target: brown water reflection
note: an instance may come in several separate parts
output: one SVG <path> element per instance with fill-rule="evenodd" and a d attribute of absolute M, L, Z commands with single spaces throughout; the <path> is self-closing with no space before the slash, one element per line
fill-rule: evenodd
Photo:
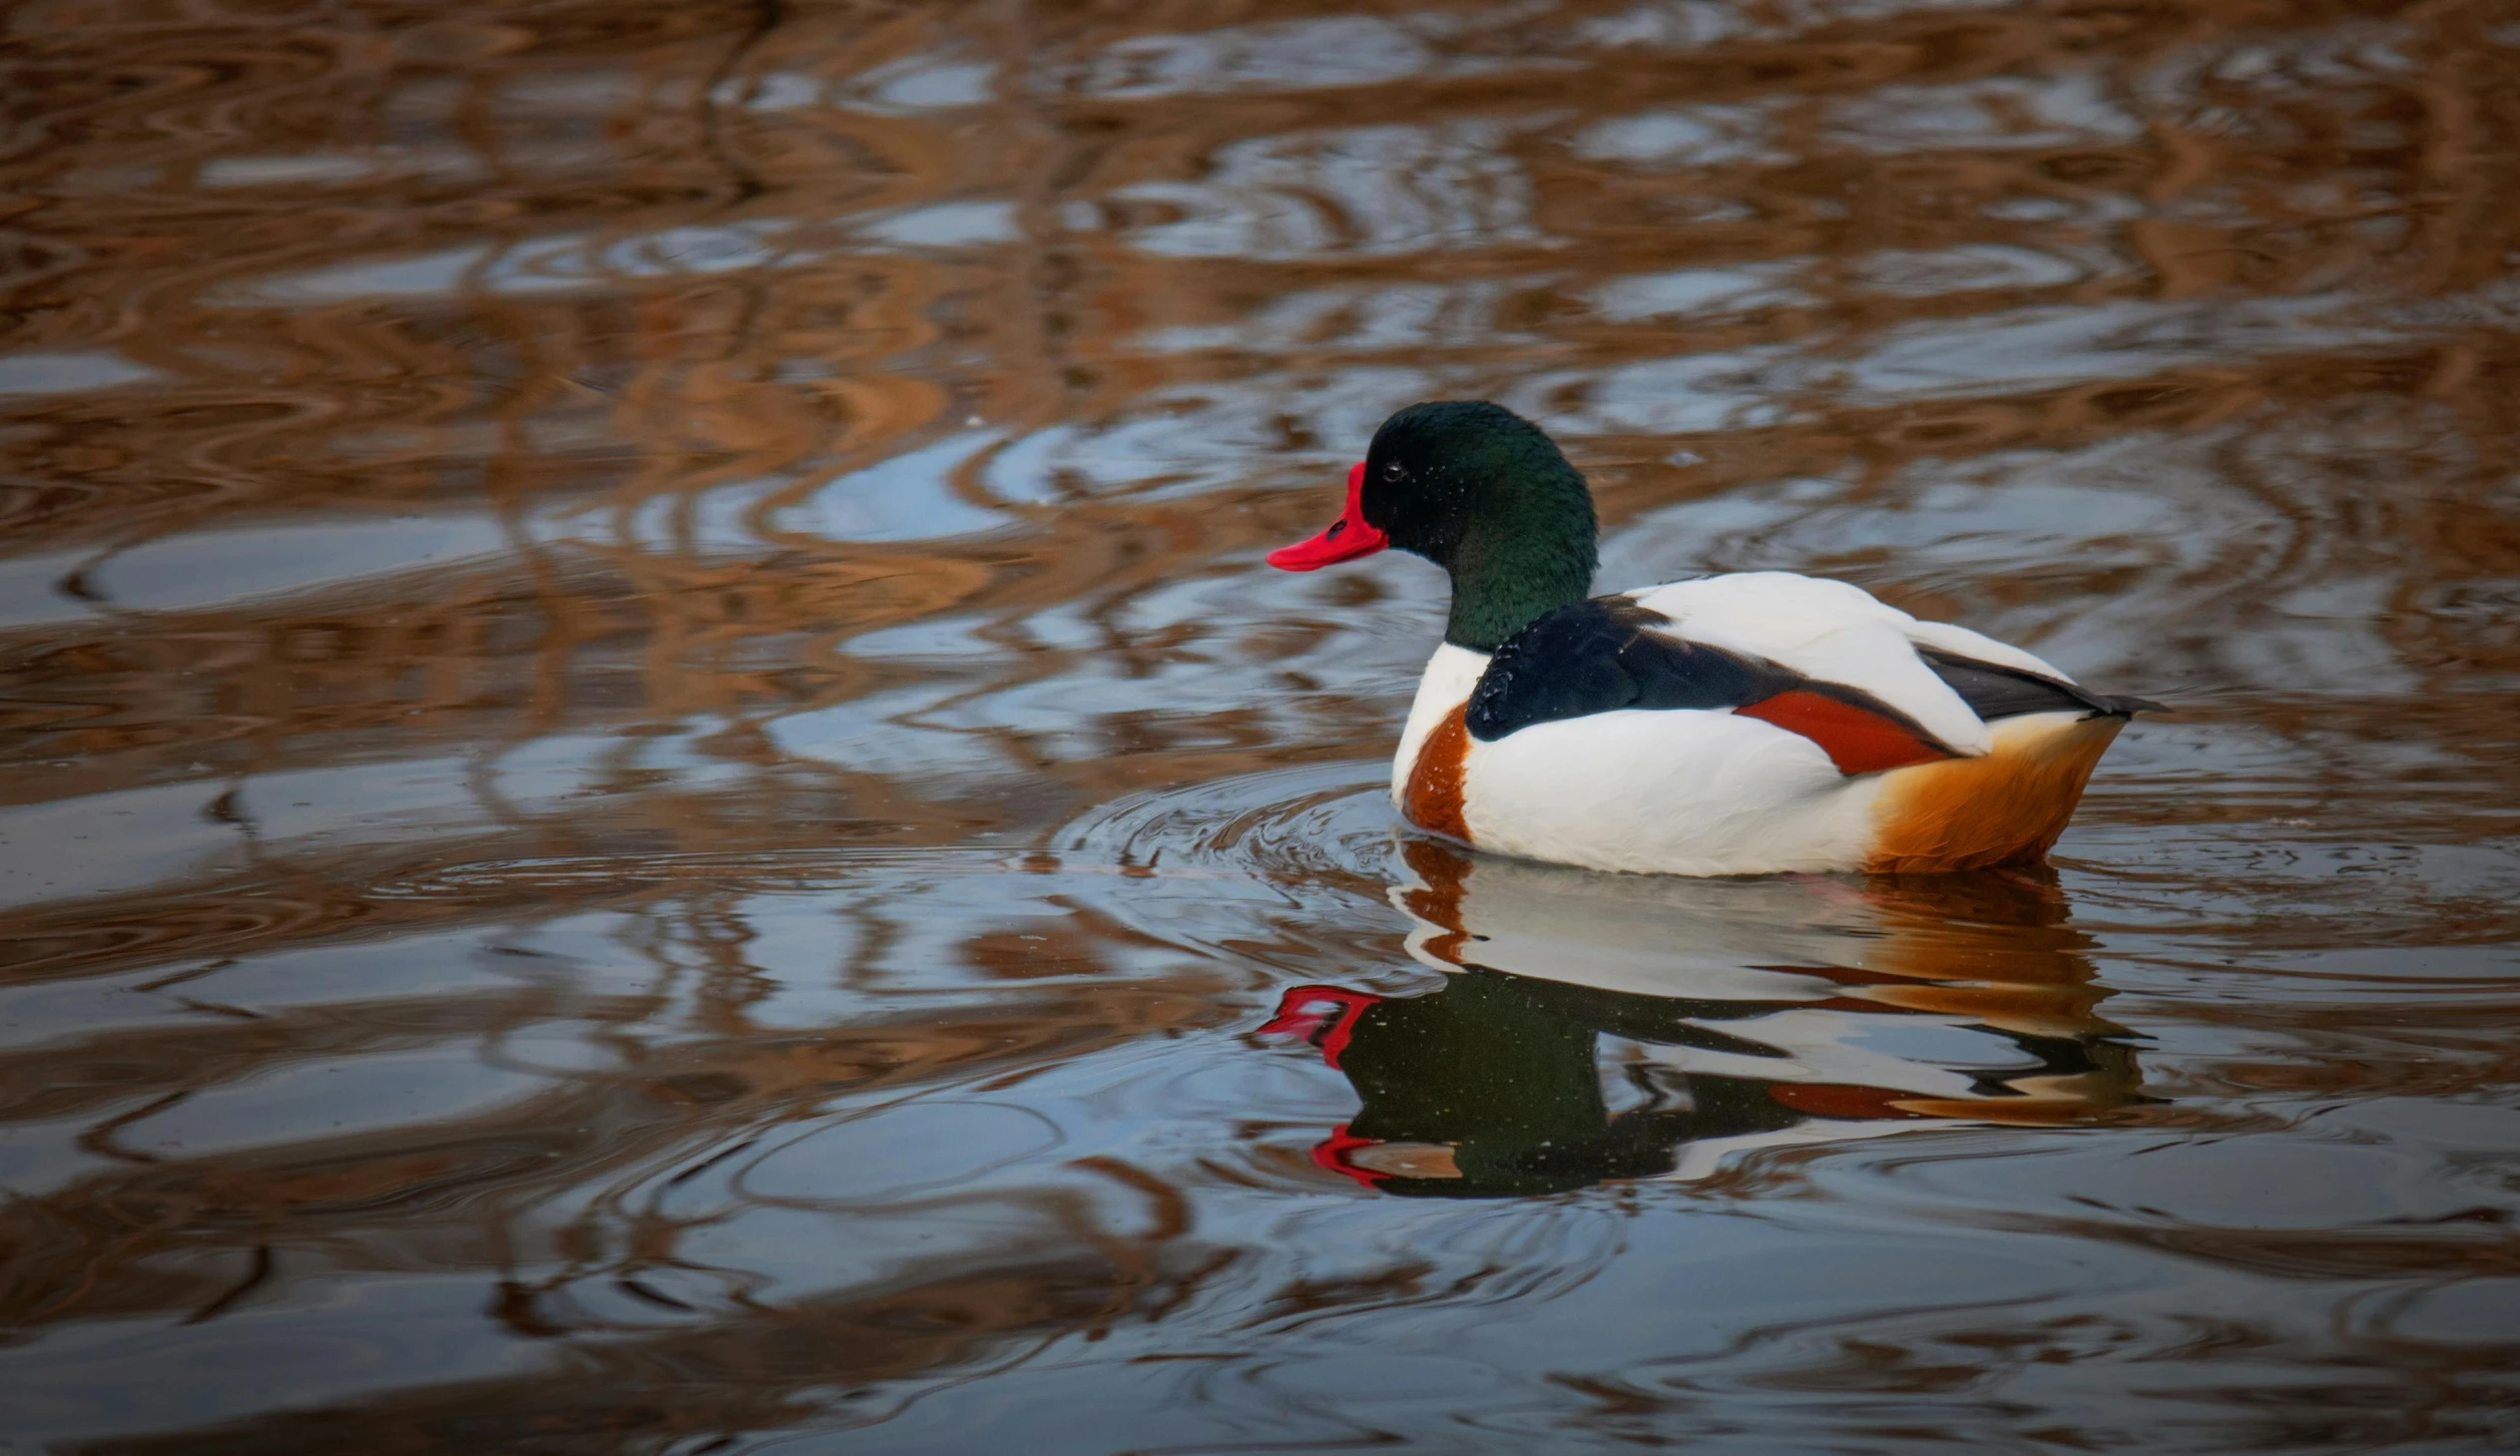
<path fill-rule="evenodd" d="M 67 1451 L 1608 1450 L 1664 1442 L 1717 1451 L 2487 1449 L 2520 1441 L 2520 1071 L 2519 429 L 2520 12 L 2502 4 L 1547 3 L 1476 8 L 159 4 L 26 0 L 0 20 L 0 1446 Z M 1430 569 L 1382 558 L 1325 581 L 1263 572 L 1388 408 L 1431 395 L 1490 395 L 1546 420 L 1601 488 L 1610 588 L 1741 566 L 1825 571 L 2192 710 L 2119 745 L 2049 875 L 1681 885 L 1459 860 L 1392 836 L 1380 764 L 1440 614 Z"/>

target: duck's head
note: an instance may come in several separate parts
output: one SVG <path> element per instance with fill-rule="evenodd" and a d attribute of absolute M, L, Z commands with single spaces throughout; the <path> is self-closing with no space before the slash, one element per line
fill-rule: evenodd
<path fill-rule="evenodd" d="M 1271 566 L 1304 572 L 1394 547 L 1423 557 L 1448 570 L 1455 590 L 1446 641 L 1487 653 L 1536 618 L 1588 595 L 1596 561 L 1597 523 L 1585 479 L 1537 426 L 1502 406 L 1483 401 L 1439 401 L 1409 405 L 1390 416 L 1375 433 L 1365 460 L 1350 468 L 1345 508 L 1340 520 L 1315 537 L 1268 554 Z"/>

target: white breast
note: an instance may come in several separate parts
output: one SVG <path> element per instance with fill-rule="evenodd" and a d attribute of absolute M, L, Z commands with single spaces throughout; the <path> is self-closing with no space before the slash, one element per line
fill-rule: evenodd
<path fill-rule="evenodd" d="M 1443 718 L 1465 703 L 1490 662 L 1490 656 L 1446 642 L 1439 646 L 1424 670 L 1395 755 L 1391 791 L 1395 805 L 1401 803 L 1407 779 L 1425 739 Z"/>

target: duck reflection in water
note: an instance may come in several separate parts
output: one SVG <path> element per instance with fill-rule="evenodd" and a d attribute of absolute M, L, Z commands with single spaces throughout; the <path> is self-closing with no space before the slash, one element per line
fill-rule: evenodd
<path fill-rule="evenodd" d="M 1425 840 L 1405 842 L 1406 878 L 1390 895 L 1413 922 L 1409 952 L 1448 977 L 1431 993 L 1389 996 L 1327 984 L 1290 988 L 1261 1032 L 1302 1038 L 1351 1083 L 1362 1108 L 1312 1150 L 1320 1165 L 1388 1195 L 1464 1198 L 1548 1194 L 1615 1180 L 1704 1177 L 1730 1156 L 1758 1147 L 1860 1137 L 1938 1122 L 2074 1125 L 2143 1098 L 2127 1032 L 2095 1014 L 2102 997 L 2061 888 L 2045 869 L 1912 877 L 1698 880 L 1608 874 L 1471 855 Z"/>

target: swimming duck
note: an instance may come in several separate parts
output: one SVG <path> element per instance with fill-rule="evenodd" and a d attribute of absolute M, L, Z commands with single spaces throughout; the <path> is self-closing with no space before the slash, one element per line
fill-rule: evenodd
<path fill-rule="evenodd" d="M 1960 870 L 2038 861 L 2062 832 L 2100 755 L 2146 700 L 2094 694 L 2044 660 L 1965 628 L 1919 620 L 1849 584 L 1776 571 L 1718 575 L 1595 598 L 1597 522 L 1587 482 L 1537 425 L 1484 400 L 1411 404 L 1386 419 L 1349 475 L 1343 515 L 1319 535 L 1268 554 L 1271 566 L 1305 572 L 1397 547 L 1445 568 L 1453 589 L 1445 636 L 1423 674 L 1395 755 L 1391 794 L 1403 817 L 1421 829 L 1503 854 L 1601 869 L 1705 876 L 1783 872 Z"/>

